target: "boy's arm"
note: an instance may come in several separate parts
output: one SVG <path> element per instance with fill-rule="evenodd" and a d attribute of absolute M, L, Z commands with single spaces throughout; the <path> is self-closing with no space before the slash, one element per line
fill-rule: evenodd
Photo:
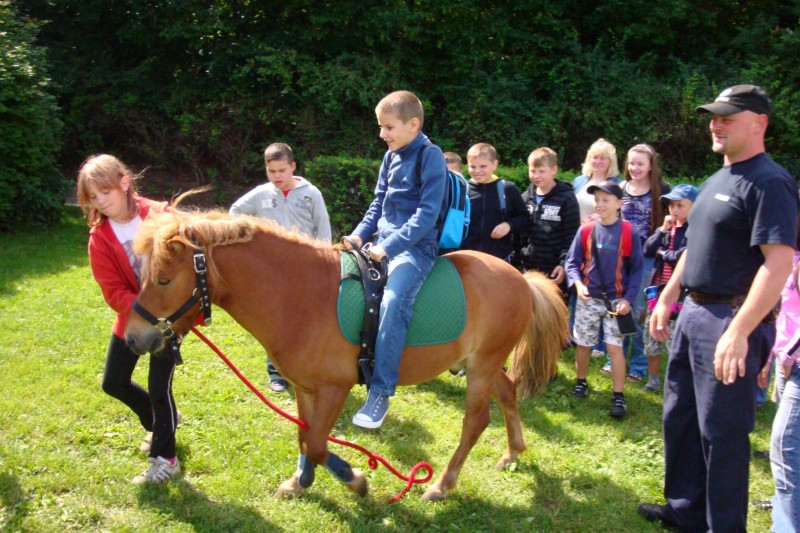
<path fill-rule="evenodd" d="M 378 174 L 378 180 L 375 189 L 375 197 L 370 204 L 361 221 L 355 229 L 352 234 L 360 239 L 362 244 L 368 242 L 377 230 L 377 226 L 382 214 L 382 208 L 388 186 L 388 170 L 391 156 L 391 152 L 387 151 L 385 155 Z"/>
<path fill-rule="evenodd" d="M 659 250 L 662 244 L 663 235 L 664 235 L 662 230 L 659 226 L 651 236 L 647 238 L 642 248 L 642 252 L 644 257 L 655 257 Z"/>
<path fill-rule="evenodd" d="M 389 258 L 393 257 L 412 247 L 435 227 L 440 211 L 445 190 L 447 169 L 445 160 L 440 148 L 434 144 L 424 150 L 421 171 L 420 201 L 413 215 L 398 230 L 382 241 L 381 246 Z"/>
<path fill-rule="evenodd" d="M 526 204 L 516 186 L 513 182 L 505 181 L 504 186 L 508 205 L 510 206 L 508 221 L 512 232 L 520 235 L 525 233 L 529 223 L 529 216 Z"/>
<path fill-rule="evenodd" d="M 568 286 L 572 286 L 576 281 L 580 280 L 581 274 L 580 268 L 583 261 L 584 252 L 581 240 L 580 229 L 575 234 L 568 252 L 565 259 L 565 267 L 567 278 L 567 282 Z"/>
<path fill-rule="evenodd" d="M 315 186 L 314 188 L 315 194 L 311 197 L 313 198 L 312 207 L 312 212 L 316 233 L 316 238 L 326 242 L 331 242 L 332 235 L 329 216 L 324 199 L 320 191 Z"/>
<path fill-rule="evenodd" d="M 566 196 L 567 200 L 563 205 L 561 209 L 561 224 L 560 231 L 562 236 L 561 243 L 560 263 L 564 266 L 566 258 L 568 252 L 574 236 L 580 227 L 580 212 L 578 202 L 574 195 L 570 195 Z"/>
<path fill-rule="evenodd" d="M 632 228 L 632 246 L 631 255 L 629 259 L 628 286 L 625 292 L 624 297 L 632 306 L 636 299 L 637 294 L 640 287 L 643 274 L 643 259 L 641 243 L 635 228 Z"/>
<path fill-rule="evenodd" d="M 248 192 L 233 203 L 228 212 L 233 215 L 244 214 L 258 217 L 259 213 L 258 205 L 260 200 L 259 188 L 257 187 Z"/>

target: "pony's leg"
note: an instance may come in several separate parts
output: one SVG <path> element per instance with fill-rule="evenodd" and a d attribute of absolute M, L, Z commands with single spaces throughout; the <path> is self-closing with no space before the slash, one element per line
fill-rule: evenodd
<path fill-rule="evenodd" d="M 466 409 L 463 421 L 461 438 L 458 446 L 452 458 L 437 481 L 428 488 L 421 498 L 426 501 L 438 501 L 447 497 L 447 492 L 455 486 L 460 471 L 469 453 L 478 439 L 489 423 L 489 400 L 494 384 L 494 378 L 486 375 L 494 375 L 496 371 L 487 372 L 475 371 L 471 368 L 467 374 L 466 403 Z"/>
<path fill-rule="evenodd" d="M 305 441 L 307 431 L 300 427 L 298 430 L 298 444 L 299 452 L 297 469 L 292 476 L 283 482 L 276 491 L 276 496 L 289 498 L 301 496 L 305 489 L 309 488 L 314 481 L 316 464 L 307 457 Z M 295 393 L 298 409 L 298 416 L 301 420 L 308 421 L 313 415 L 314 397 L 310 394 L 295 389 Z"/>
<path fill-rule="evenodd" d="M 303 443 L 307 461 L 322 465 L 351 490 L 360 496 L 367 495 L 367 479 L 360 470 L 354 469 L 345 461 L 327 450 L 327 438 L 339 415 L 350 390 L 340 387 L 328 387 L 320 389 L 317 393 L 314 411 L 309 424 L 310 428 L 303 436 Z"/>
<path fill-rule="evenodd" d="M 495 468 L 499 470 L 503 469 L 515 460 L 526 448 L 523 435 L 521 420 L 519 413 L 516 397 L 516 387 L 513 381 L 509 378 L 505 372 L 499 372 L 492 395 L 499 405 L 503 413 L 507 432 L 508 446 L 506 452 L 502 455 Z"/>

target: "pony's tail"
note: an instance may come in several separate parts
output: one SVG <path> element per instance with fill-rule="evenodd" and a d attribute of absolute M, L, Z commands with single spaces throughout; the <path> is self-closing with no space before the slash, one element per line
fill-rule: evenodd
<path fill-rule="evenodd" d="M 541 392 L 555 376 L 557 372 L 557 361 L 568 338 L 568 328 L 567 309 L 558 286 L 543 274 L 535 271 L 529 271 L 524 276 L 530 287 L 532 296 L 532 317 L 525 333 L 515 348 L 509 375 L 516 385 L 518 393 L 521 397 L 534 396 Z"/>

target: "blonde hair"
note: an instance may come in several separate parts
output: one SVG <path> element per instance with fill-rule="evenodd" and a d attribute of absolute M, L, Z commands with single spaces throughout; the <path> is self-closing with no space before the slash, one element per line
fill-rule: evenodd
<path fill-rule="evenodd" d="M 537 167 L 540 166 L 545 166 L 552 167 L 557 166 L 558 160 L 556 152 L 548 147 L 541 147 L 532 151 L 529 156 L 527 161 L 529 166 Z"/>
<path fill-rule="evenodd" d="M 491 145 L 487 143 L 479 143 L 472 146 L 467 153 L 467 158 L 483 157 L 491 161 L 497 160 L 497 153 L 495 148 Z"/>
<path fill-rule="evenodd" d="M 454 152 L 448 151 L 443 153 L 447 164 L 455 164 L 462 165 L 462 159 L 460 155 Z"/>
<path fill-rule="evenodd" d="M 596 155 L 601 155 L 610 160 L 609 168 L 604 178 L 614 177 L 619 175 L 619 171 L 616 148 L 610 143 L 603 138 L 600 138 L 593 143 L 587 151 L 587 155 L 582 167 L 582 174 L 588 176 L 592 176 L 591 158 Z"/>
<path fill-rule="evenodd" d="M 128 189 L 124 192 L 127 202 L 128 214 L 132 219 L 138 212 L 136 197 L 135 182 L 140 176 L 133 173 L 124 163 L 114 156 L 107 154 L 92 155 L 84 161 L 78 173 L 77 184 L 77 199 L 89 226 L 93 227 L 101 223 L 106 217 L 93 206 L 89 191 L 90 186 L 100 190 L 110 190 L 114 189 L 122 191 L 122 179 L 127 176 L 130 183 Z"/>
<path fill-rule="evenodd" d="M 413 118 L 418 118 L 420 123 L 420 130 L 422 130 L 424 119 L 424 112 L 422 104 L 418 97 L 409 91 L 403 90 L 399 90 L 391 93 L 384 97 L 377 105 L 375 109 L 376 116 L 386 113 L 390 113 L 394 115 L 404 123 L 406 123 Z"/>

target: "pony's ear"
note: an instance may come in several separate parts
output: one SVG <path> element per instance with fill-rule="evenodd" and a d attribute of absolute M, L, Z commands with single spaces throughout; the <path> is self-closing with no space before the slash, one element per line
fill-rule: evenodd
<path fill-rule="evenodd" d="M 184 251 L 186 247 L 185 243 L 181 240 L 177 238 L 173 238 L 168 242 L 168 246 L 171 253 L 177 255 Z"/>

